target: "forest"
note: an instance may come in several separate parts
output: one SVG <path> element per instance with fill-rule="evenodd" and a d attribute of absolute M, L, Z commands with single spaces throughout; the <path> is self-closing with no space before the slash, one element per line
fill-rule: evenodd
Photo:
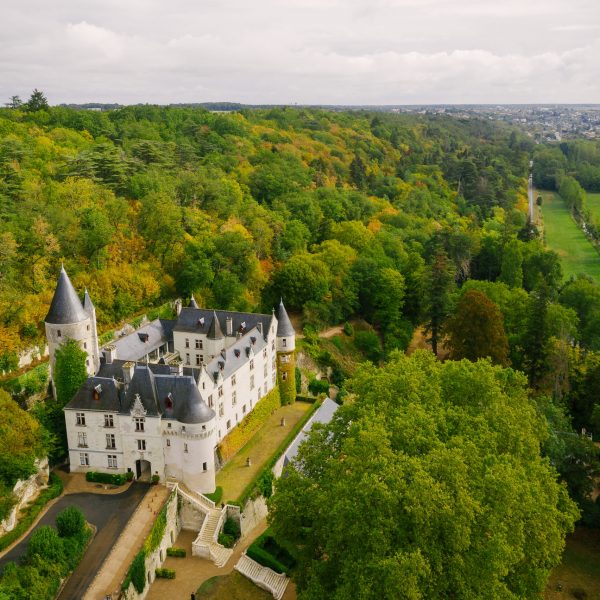
<path fill-rule="evenodd" d="M 421 333 L 447 368 L 417 358 L 436 380 L 451 376 L 453 361 L 486 359 L 470 376 L 517 411 L 517 422 L 534 418 L 540 428 L 520 431 L 515 447 L 530 443 L 528 454 L 544 482 L 556 471 L 580 511 L 564 508 L 563 535 L 577 515 L 585 525 L 600 526 L 600 507 L 591 500 L 592 480 L 598 469 L 598 449 L 582 431 L 600 433 L 600 288 L 590 278 L 564 279 L 559 255 L 547 249 L 536 227 L 527 221 L 527 177 L 533 155 L 536 184 L 578 195 L 573 183 L 594 191 L 599 146 L 586 142 L 536 148 L 532 140 L 514 128 L 489 121 L 436 116 L 278 108 L 219 113 L 200 108 L 139 106 L 103 111 L 78 110 L 41 104 L 0 108 L 0 371 L 16 370 L 19 352 L 43 341 L 43 321 L 62 261 L 78 290 L 87 287 L 96 307 L 100 332 L 177 296 L 187 298 L 193 293 L 200 305 L 224 309 L 270 311 L 280 298 L 301 320 L 307 340 L 325 326 L 362 319 L 372 327 L 372 336 L 361 336 L 365 354 L 400 386 L 423 385 L 415 366 L 399 362 L 414 336 Z M 366 403 L 344 418 L 364 418 L 369 425 L 368 402 L 374 401 L 360 379 L 377 378 L 370 370 L 349 373 L 327 353 L 320 354 L 341 390 L 340 399 L 362 396 Z M 533 591 L 548 571 L 541 566 L 535 583 L 518 574 L 515 585 Z M 420 383 L 400 383 L 397 364 L 409 369 Z M 560 541 L 552 537 L 553 559 L 560 555 Z M 284 489 L 273 499 L 285 507 Z M 538 489 L 527 502 L 540 502 Z M 490 381 L 502 379 L 502 393 Z M 435 577 L 426 583 L 435 591 Z M 504 409 L 491 406 L 496 416 Z"/>

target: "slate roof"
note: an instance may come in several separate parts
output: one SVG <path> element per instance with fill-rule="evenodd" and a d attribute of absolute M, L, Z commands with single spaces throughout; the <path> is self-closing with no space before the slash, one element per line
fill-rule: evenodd
<path fill-rule="evenodd" d="M 93 304 L 87 289 L 87 287 L 84 292 L 84 296 L 82 305 L 84 309 L 87 313 L 91 315 L 95 308 Z"/>
<path fill-rule="evenodd" d="M 190 308 L 199 308 L 199 307 L 193 295 L 194 294 L 192 294 L 189 305 L 187 306 Z"/>
<path fill-rule="evenodd" d="M 182 423 L 191 424 L 196 424 L 208 422 L 215 417 L 215 412 L 204 402 L 193 378 L 185 376 L 157 376 L 155 379 L 160 409 L 165 418 L 172 418 Z"/>
<path fill-rule="evenodd" d="M 284 459 L 284 467 L 294 460 L 297 455 L 300 444 L 306 440 L 311 429 L 314 423 L 321 423 L 325 424 L 329 423 L 332 419 L 339 406 L 338 404 L 329 398 L 326 398 L 318 409 L 311 417 L 304 426 L 302 430 L 296 437 L 285 452 Z"/>
<path fill-rule="evenodd" d="M 287 337 L 295 335 L 295 331 L 285 308 L 282 299 L 279 305 L 277 319 L 278 317 L 277 337 Z"/>
<path fill-rule="evenodd" d="M 227 332 L 226 321 L 228 317 L 232 319 L 232 325 L 233 335 L 242 334 L 257 326 L 258 323 L 262 323 L 264 333 L 267 334 L 273 317 L 272 315 L 249 313 L 242 313 L 231 311 L 214 310 L 206 309 L 198 309 L 187 307 L 183 307 L 172 331 L 195 333 L 208 335 L 210 327 L 216 314 L 222 332 Z"/>
<path fill-rule="evenodd" d="M 205 367 L 213 382 L 216 380 L 215 374 L 219 374 L 226 379 L 249 361 L 249 356 L 252 350 L 255 354 L 259 354 L 267 345 L 267 343 L 257 328 L 254 328 L 228 348 L 215 356 Z"/>
<path fill-rule="evenodd" d="M 117 382 L 111 377 L 109 378 L 96 376 L 94 377 L 89 377 L 83 384 L 70 402 L 64 408 L 69 409 L 92 410 L 119 412 L 122 410 L 122 400 L 120 391 Z M 97 400 L 94 396 L 94 390 L 99 385 L 101 386 Z"/>
<path fill-rule="evenodd" d="M 147 416 L 159 416 L 160 412 L 158 402 L 158 397 L 155 382 L 155 377 L 150 368 L 145 365 L 136 365 L 134 373 L 131 382 L 127 387 L 124 407 L 124 412 L 129 412 L 133 406 L 135 400 L 138 395 L 146 412 Z"/>
<path fill-rule="evenodd" d="M 209 330 L 207 335 L 208 339 L 212 339 L 214 340 L 221 339 L 225 337 L 223 333 L 217 316 L 215 311 L 213 311 L 213 315 Z"/>
<path fill-rule="evenodd" d="M 89 316 L 82 305 L 77 293 L 74 288 L 63 266 L 60 272 L 55 291 L 45 322 L 53 324 L 61 324 L 78 323 L 88 318 Z"/>
<path fill-rule="evenodd" d="M 97 377 L 110 378 L 114 378 L 120 381 L 124 380 L 123 368 L 124 364 L 132 361 L 116 359 L 111 363 L 106 363 L 105 357 L 101 356 L 99 369 L 96 375 Z M 175 374 L 173 370 L 177 367 L 158 363 L 144 363 L 152 372 L 155 375 L 164 375 Z M 200 379 L 201 368 L 187 367 L 183 366 L 183 375 L 194 378 L 196 382 Z"/>
<path fill-rule="evenodd" d="M 157 349 L 164 344 L 172 339 L 172 333 L 175 322 L 174 320 L 156 319 L 133 332 L 121 338 L 110 342 L 110 344 L 116 347 L 116 357 L 121 360 L 128 361 L 136 361 L 140 360 L 147 354 Z"/>

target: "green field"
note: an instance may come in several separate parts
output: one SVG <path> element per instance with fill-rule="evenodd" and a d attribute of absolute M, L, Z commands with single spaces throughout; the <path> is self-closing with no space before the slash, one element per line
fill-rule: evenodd
<path fill-rule="evenodd" d="M 550 192 L 541 192 L 543 199 L 542 211 L 546 243 L 548 247 L 556 252 L 561 257 L 564 275 L 567 279 L 570 275 L 586 274 L 593 277 L 600 282 L 600 256 L 576 224 L 560 197 Z M 600 197 L 597 203 L 600 210 Z"/>
<path fill-rule="evenodd" d="M 600 220 L 600 193 L 586 193 L 586 206 L 590 211 L 595 218 L 595 219 Z"/>

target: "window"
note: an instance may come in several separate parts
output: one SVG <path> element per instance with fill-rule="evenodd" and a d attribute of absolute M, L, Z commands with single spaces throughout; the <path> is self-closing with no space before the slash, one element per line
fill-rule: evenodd
<path fill-rule="evenodd" d="M 86 361 L 86 366 L 89 366 L 89 359 L 86 359 L 85 363 Z"/>
<path fill-rule="evenodd" d="M 142 439 L 138 439 L 137 442 L 137 446 L 139 451 L 145 451 L 146 449 L 146 440 Z"/>
<path fill-rule="evenodd" d="M 117 456 L 115 455 L 107 455 L 108 463 L 108 468 L 114 468 L 116 469 L 118 465 L 117 464 Z"/>
<path fill-rule="evenodd" d="M 135 419 L 134 417 L 135 427 L 135 431 L 138 432 L 142 431 L 141 432 L 145 431 L 145 418 L 141 417 L 136 417 Z"/>
<path fill-rule="evenodd" d="M 267 351 L 266 347 L 263 351 L 263 358 L 266 359 L 267 357 Z"/>
<path fill-rule="evenodd" d="M 86 425 L 85 414 L 86 413 L 76 413 L 76 425 L 80 426 L 84 426 Z"/>
<path fill-rule="evenodd" d="M 273 372 L 272 377 L 272 384 L 275 385 L 276 381 L 276 374 L 277 373 Z"/>
<path fill-rule="evenodd" d="M 234 373 L 231 378 L 231 385 L 234 386 L 236 385 L 236 376 Z"/>
<path fill-rule="evenodd" d="M 185 348 L 189 348 L 190 347 L 189 340 L 187 337 L 185 340 Z"/>
<path fill-rule="evenodd" d="M 182 432 L 185 432 L 186 431 L 186 427 L 184 424 L 181 429 Z"/>
<path fill-rule="evenodd" d="M 60 337 L 61 337 L 61 330 L 59 330 L 61 329 L 57 330 L 57 336 Z"/>
<path fill-rule="evenodd" d="M 221 418 L 224 414 L 224 406 L 221 402 L 219 405 L 219 415 Z"/>
<path fill-rule="evenodd" d="M 286 381 L 287 379 L 287 372 L 282 372 L 282 381 Z"/>
<path fill-rule="evenodd" d="M 109 449 L 116 449 L 115 436 L 114 434 L 106 434 L 106 448 Z"/>
<path fill-rule="evenodd" d="M 250 360 L 250 367 L 249 365 L 250 370 L 253 370 L 254 368 L 254 360 L 252 360 L 254 359 Z"/>
<path fill-rule="evenodd" d="M 243 414 L 246 414 L 246 410 L 247 410 L 246 404 L 244 404 L 242 408 Z"/>
<path fill-rule="evenodd" d="M 200 355 L 197 354 L 196 357 L 196 364 L 198 367 L 201 363 L 201 360 Z"/>
<path fill-rule="evenodd" d="M 223 386 L 219 386 L 218 391 L 218 398 L 223 397 Z"/>
<path fill-rule="evenodd" d="M 275 349 L 275 342 L 273 339 L 272 344 L 272 351 L 276 350 Z"/>
<path fill-rule="evenodd" d="M 170 429 L 172 428 L 172 423 L 170 422 L 167 423 L 167 428 Z"/>
<path fill-rule="evenodd" d="M 203 471 L 207 471 L 207 462 L 203 462 Z"/>
<path fill-rule="evenodd" d="M 186 353 L 186 364 L 189 365 L 190 365 L 190 354 L 188 353 Z"/>
<path fill-rule="evenodd" d="M 254 389 L 254 376 L 253 374 L 250 378 L 250 388 L 251 390 Z"/>
<path fill-rule="evenodd" d="M 213 398 L 212 394 L 208 396 L 208 405 L 211 409 L 213 406 Z"/>
<path fill-rule="evenodd" d="M 90 329 L 90 325 L 86 325 L 88 326 L 86 328 L 88 332 Z"/>
<path fill-rule="evenodd" d="M 169 447 L 170 447 L 171 443 L 170 445 L 170 439 L 167 439 L 166 442 L 166 446 Z"/>
<path fill-rule="evenodd" d="M 187 453 L 188 453 L 188 444 L 186 443 L 184 443 L 184 452 Z"/>
<path fill-rule="evenodd" d="M 236 391 L 233 391 L 232 394 L 232 406 L 235 406 L 237 402 L 237 395 Z"/>
<path fill-rule="evenodd" d="M 80 453 L 80 465 L 83 466 L 89 466 L 89 454 L 87 453 Z"/>
<path fill-rule="evenodd" d="M 83 349 L 87 349 L 87 342 L 83 342 Z"/>
<path fill-rule="evenodd" d="M 112 414 L 105 414 L 104 417 L 104 427 L 110 428 L 114 427 L 114 418 Z"/>
<path fill-rule="evenodd" d="M 196 339 L 195 341 L 195 345 L 196 349 L 203 349 L 203 340 L 201 339 Z"/>
<path fill-rule="evenodd" d="M 268 377 L 267 376 L 268 369 L 266 363 L 264 366 L 264 377 Z"/>
<path fill-rule="evenodd" d="M 78 446 L 81 447 L 87 447 L 87 434 L 84 432 L 78 432 Z"/>
<path fill-rule="evenodd" d="M 284 338 L 282 340 L 282 346 L 285 348 L 287 345 L 287 340 L 288 339 Z"/>
<path fill-rule="evenodd" d="M 227 430 L 229 430 L 231 427 L 231 422 L 232 421 L 228 420 L 226 426 L 227 426 Z"/>

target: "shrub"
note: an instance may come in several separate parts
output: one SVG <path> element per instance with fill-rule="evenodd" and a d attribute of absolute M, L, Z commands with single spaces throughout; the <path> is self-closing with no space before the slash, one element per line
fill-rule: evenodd
<path fill-rule="evenodd" d="M 319 380 L 315 378 L 309 382 L 308 388 L 311 393 L 316 396 L 322 393 L 328 394 L 330 385 L 327 380 Z"/>
<path fill-rule="evenodd" d="M 167 548 L 167 556 L 176 557 L 186 557 L 187 552 L 184 548 L 174 547 L 171 547 Z"/>
<path fill-rule="evenodd" d="M 151 478 L 151 483 L 155 485 L 158 484 L 159 480 L 160 480 L 160 476 L 157 474 L 153 474 Z"/>
<path fill-rule="evenodd" d="M 265 550 L 261 548 L 256 542 L 247 548 L 246 554 L 251 558 L 263 566 L 270 568 L 278 573 L 287 573 L 290 571 L 286 567 Z"/>
<path fill-rule="evenodd" d="M 129 579 L 133 584 L 137 592 L 141 594 L 145 588 L 146 582 L 145 555 L 145 551 L 141 550 L 135 557 L 131 565 L 129 572 Z"/>
<path fill-rule="evenodd" d="M 355 345 L 362 353 L 366 358 L 374 363 L 378 363 L 382 356 L 380 340 L 377 334 L 373 331 L 358 331 L 355 336 Z"/>
<path fill-rule="evenodd" d="M 31 561 L 34 555 L 39 555 L 45 561 L 53 563 L 57 563 L 62 566 L 66 566 L 66 558 L 62 541 L 57 532 L 52 526 L 41 526 L 36 529 L 31 536 L 27 548 L 27 562 Z"/>
<path fill-rule="evenodd" d="M 222 533 L 220 533 L 218 537 L 218 543 L 227 548 L 231 548 L 235 545 L 235 541 L 234 537 L 228 534 Z"/>
<path fill-rule="evenodd" d="M 351 337 L 354 333 L 354 329 L 350 322 L 345 322 L 343 327 L 343 331 L 345 335 Z"/>
<path fill-rule="evenodd" d="M 58 533 L 60 537 L 78 537 L 82 535 L 85 529 L 85 519 L 81 510 L 77 507 L 73 506 L 69 506 L 59 513 L 56 518 L 56 522 Z"/>
<path fill-rule="evenodd" d="M 175 570 L 166 568 L 157 568 L 155 571 L 156 577 L 159 578 L 171 579 L 175 579 L 176 574 Z"/>
<path fill-rule="evenodd" d="M 261 495 L 267 498 L 271 497 L 273 489 L 273 473 L 271 469 L 263 469 L 263 470 L 257 482 L 257 487 Z"/>
<path fill-rule="evenodd" d="M 211 500 L 216 504 L 217 504 L 221 501 L 223 493 L 223 489 L 221 486 L 217 486 L 214 492 L 205 494 L 204 495 Z"/>
<path fill-rule="evenodd" d="M 225 534 L 233 536 L 236 540 L 240 538 L 241 532 L 240 525 L 238 521 L 232 518 L 228 518 L 225 522 L 223 529 L 223 531 Z"/>

